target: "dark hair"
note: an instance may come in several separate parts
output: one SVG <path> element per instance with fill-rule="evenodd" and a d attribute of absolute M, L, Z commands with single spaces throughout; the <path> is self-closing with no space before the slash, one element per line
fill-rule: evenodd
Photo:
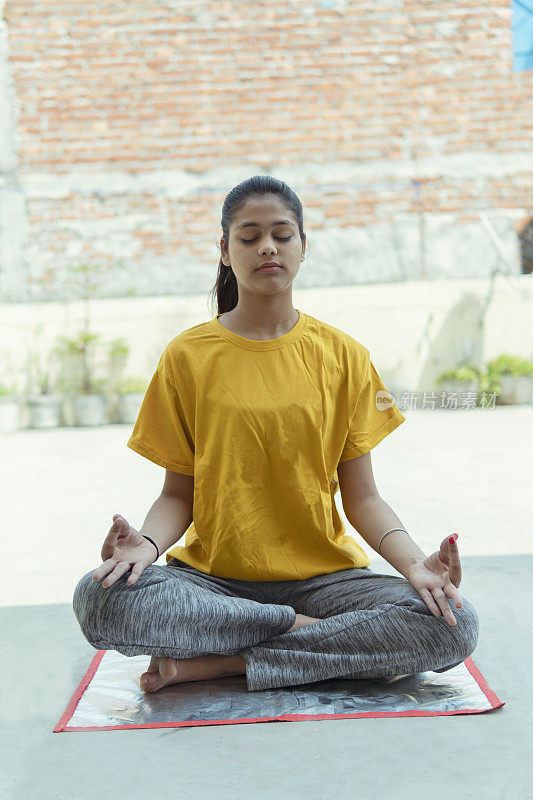
<path fill-rule="evenodd" d="M 225 242 L 229 244 L 229 228 L 237 212 L 240 211 L 250 197 L 260 195 L 272 193 L 278 195 L 280 200 L 294 215 L 297 219 L 300 237 L 303 243 L 306 237 L 303 227 L 303 210 L 301 202 L 295 193 L 286 183 L 271 176 L 263 175 L 256 175 L 236 185 L 227 195 L 222 208 L 221 225 Z M 236 307 L 238 302 L 238 291 L 237 280 L 231 268 L 223 264 L 222 256 L 219 261 L 217 279 L 209 295 L 212 301 L 216 293 L 217 309 L 216 314 L 220 314 L 230 311 Z"/>

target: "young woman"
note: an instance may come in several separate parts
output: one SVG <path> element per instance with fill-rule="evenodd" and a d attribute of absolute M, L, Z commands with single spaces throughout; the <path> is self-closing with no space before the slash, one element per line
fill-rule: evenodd
<path fill-rule="evenodd" d="M 113 649 L 127 656 L 150 654 L 153 658 L 139 685 L 151 693 L 169 684 L 243 674 L 250 691 L 337 678 L 378 679 L 430 670 L 442 673 L 465 660 L 476 647 L 480 622 L 475 607 L 458 593 L 462 572 L 455 535 L 444 540 L 437 551 L 426 558 L 378 491 L 373 475 L 370 450 L 405 420 L 382 383 L 366 347 L 348 334 L 293 307 L 291 288 L 307 249 L 301 201 L 285 183 L 268 176 L 255 176 L 235 187 L 225 199 L 222 212 L 221 256 L 216 287 L 218 310 L 216 316 L 177 335 L 164 350 L 143 401 L 128 447 L 166 469 L 163 488 L 138 532 L 117 513 L 101 550 L 102 564 L 82 578 L 74 591 L 73 608 L 85 638 L 98 649 Z M 381 553 L 404 577 L 375 573 L 365 552 L 345 530 L 333 499 L 339 485 L 346 518 L 373 549 Z M 153 564 L 166 551 L 166 565 Z M 186 531 L 185 544 L 176 545 Z"/>

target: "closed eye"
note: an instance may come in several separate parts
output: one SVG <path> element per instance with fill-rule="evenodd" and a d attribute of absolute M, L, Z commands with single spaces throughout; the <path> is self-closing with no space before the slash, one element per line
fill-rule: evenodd
<path fill-rule="evenodd" d="M 286 241 L 293 237 L 291 236 L 287 236 L 289 237 L 274 237 L 278 239 L 278 240 L 285 241 Z M 255 237 L 254 239 L 246 240 L 240 239 L 241 242 L 246 243 L 250 243 L 255 241 L 256 239 Z"/>

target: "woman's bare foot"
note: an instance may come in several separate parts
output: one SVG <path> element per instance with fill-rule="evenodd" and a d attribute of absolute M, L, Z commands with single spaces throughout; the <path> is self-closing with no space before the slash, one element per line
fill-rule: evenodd
<path fill-rule="evenodd" d="M 199 680 L 206 680 L 221 677 L 246 674 L 246 663 L 244 658 L 238 654 L 234 655 L 227 655 L 207 654 L 207 655 L 186 659 L 179 659 L 152 656 L 148 670 L 140 676 L 140 687 L 143 691 L 151 693 L 155 692 L 167 685 L 184 682 Z M 314 618 L 300 614 L 296 614 L 295 622 L 289 632 L 320 620 L 320 618 Z"/>
<path fill-rule="evenodd" d="M 314 618 L 306 616 L 307 615 L 296 614 L 296 618 L 294 623 L 292 627 L 286 632 L 290 632 L 299 628 L 320 620 L 320 618 Z"/>
<path fill-rule="evenodd" d="M 184 682 L 210 679 L 246 673 L 246 663 L 243 657 L 239 655 L 226 655 L 208 654 L 202 656 L 186 659 L 178 659 L 152 656 L 148 671 L 142 674 L 140 680 L 140 687 L 143 691 L 151 693 L 155 692 L 167 685 Z"/>

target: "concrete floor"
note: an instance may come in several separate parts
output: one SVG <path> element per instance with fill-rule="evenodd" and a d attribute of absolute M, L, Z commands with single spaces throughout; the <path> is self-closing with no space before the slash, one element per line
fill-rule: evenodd
<path fill-rule="evenodd" d="M 505 707 L 483 714 L 420 718 L 396 718 L 240 724 L 186 728 L 53 734 L 53 730 L 96 651 L 83 637 L 72 610 L 72 594 L 79 577 L 100 564 L 99 550 L 115 512 L 122 513 L 137 529 L 162 486 L 165 471 L 126 448 L 131 426 L 116 425 L 88 429 L 26 430 L 0 435 L 3 578 L 0 588 L 0 619 L 3 638 L 1 669 L 2 763 L 1 797 L 43 799 L 104 796 L 135 800 L 151 795 L 161 800 L 177 796 L 216 800 L 224 798 L 335 800 L 342 797 L 450 800 L 527 800 L 533 797 L 530 654 L 533 495 L 531 491 L 533 439 L 533 406 L 486 409 L 408 411 L 403 425 L 372 450 L 376 486 L 425 553 L 434 552 L 446 534 L 456 531 L 464 570 L 460 592 L 474 603 L 480 616 L 480 637 L 473 659 Z M 346 526 L 369 554 L 373 570 L 397 574 L 346 522 L 338 493 L 337 504 Z"/>

